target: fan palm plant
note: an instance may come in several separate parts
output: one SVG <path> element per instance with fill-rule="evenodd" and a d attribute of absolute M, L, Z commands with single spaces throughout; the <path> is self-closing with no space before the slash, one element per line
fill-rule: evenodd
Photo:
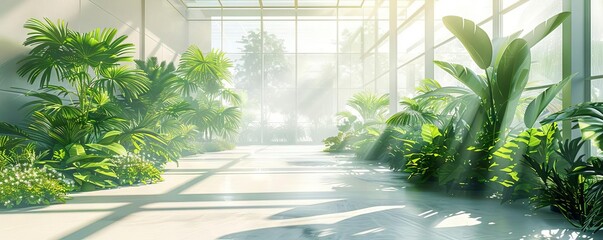
<path fill-rule="evenodd" d="M 369 124 L 375 122 L 383 122 L 388 110 L 387 108 L 389 104 L 389 94 L 384 94 L 379 96 L 369 92 L 361 92 L 352 96 L 347 102 L 347 104 L 352 110 L 359 119 L 361 121 L 366 124 Z"/>
<path fill-rule="evenodd" d="M 329 151 L 333 152 L 351 150 L 357 150 L 357 155 L 360 156 L 366 155 L 366 152 L 371 150 L 371 146 L 378 137 L 383 129 L 380 125 L 384 123 L 387 112 L 388 114 L 389 99 L 388 94 L 378 95 L 368 92 L 361 92 L 354 95 L 348 100 L 347 105 L 351 110 L 337 113 L 338 125 L 339 132 L 337 136 L 330 137 L 323 140 L 326 147 L 325 151 Z"/>
<path fill-rule="evenodd" d="M 36 99 L 24 106 L 30 108 L 31 121 L 22 127 L 3 123 L 0 129 L 3 133 L 35 143 L 40 149 L 49 151 L 51 159 L 39 162 L 62 171 L 74 179 L 81 189 L 114 186 L 115 175 L 112 171 L 112 165 L 108 159 L 113 154 L 125 154 L 122 139 L 136 139 L 135 134 L 151 135 L 151 132 L 129 131 L 122 126 L 128 126 L 128 120 L 120 117 L 124 111 L 114 102 L 118 99 L 132 101 L 148 89 L 148 80 L 142 71 L 119 65 L 131 61 L 131 54 L 134 49 L 133 45 L 125 42 L 126 36 L 116 36 L 117 29 L 98 29 L 85 33 L 72 31 L 64 21 L 53 22 L 48 19 L 41 20 L 30 19 L 23 26 L 30 31 L 24 45 L 32 48 L 28 56 L 21 60 L 18 74 L 32 84 L 38 81 L 42 90 L 26 93 Z M 52 79 L 67 83 L 69 87 L 57 86 L 50 83 Z"/>
<path fill-rule="evenodd" d="M 226 85 L 231 83 L 231 74 L 229 70 L 232 64 L 222 51 L 213 50 L 204 55 L 199 48 L 195 46 L 190 46 L 182 56 L 178 70 L 180 77 L 185 80 L 181 88 L 183 94 L 189 96 L 197 92 L 196 99 L 188 99 L 194 110 L 185 117 L 189 123 L 196 125 L 205 141 L 211 141 L 217 135 L 223 138 L 231 139 L 239 131 L 241 119 L 241 112 L 239 107 L 242 102 L 240 95 Z"/>

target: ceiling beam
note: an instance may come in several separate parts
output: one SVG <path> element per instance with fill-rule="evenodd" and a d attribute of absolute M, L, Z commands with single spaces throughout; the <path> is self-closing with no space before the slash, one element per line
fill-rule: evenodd
<path fill-rule="evenodd" d="M 263 6 L 264 9 L 291 9 L 298 8 L 303 9 L 310 8 L 314 9 L 329 8 L 363 8 L 360 6 L 339 6 L 341 7 L 333 6 Z M 197 6 L 198 7 L 192 7 L 190 6 L 187 8 L 192 9 L 221 9 L 219 8 L 228 9 L 257 9 L 261 8 L 257 6 L 228 6 L 224 7 L 212 6 L 201 7 Z"/>

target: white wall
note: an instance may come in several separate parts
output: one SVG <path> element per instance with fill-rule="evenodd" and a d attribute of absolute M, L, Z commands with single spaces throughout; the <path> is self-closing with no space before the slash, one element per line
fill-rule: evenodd
<path fill-rule="evenodd" d="M 212 46 L 212 36 L 211 38 L 212 30 L 211 21 L 190 21 L 188 26 L 189 40 L 189 45 L 197 45 L 203 52 L 207 52 L 211 50 Z"/>
<path fill-rule="evenodd" d="M 37 89 L 37 85 L 30 85 L 16 74 L 18 66 L 17 62 L 27 54 L 29 49 L 21 45 L 27 36 L 27 31 L 22 27 L 28 18 L 36 18 L 41 19 L 46 17 L 54 21 L 61 19 L 65 20 L 71 28 L 83 32 L 98 28 L 117 28 L 119 34 L 128 36 L 127 42 L 133 43 L 137 49 L 133 57 L 137 59 L 155 56 L 161 60 L 172 61 L 178 60 L 178 54 L 182 53 L 188 46 L 188 22 L 171 0 L 28 0 L 0 0 L 0 121 L 18 121 L 23 114 L 13 114 L 26 100 L 22 95 L 12 92 L 15 87 Z"/>

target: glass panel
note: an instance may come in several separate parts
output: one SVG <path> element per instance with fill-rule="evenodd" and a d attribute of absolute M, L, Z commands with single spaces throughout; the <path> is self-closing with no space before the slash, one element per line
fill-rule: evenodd
<path fill-rule="evenodd" d="M 270 7 L 277 6 L 294 6 L 294 0 L 261 0 L 264 7 L 265 6 L 272 6 Z"/>
<path fill-rule="evenodd" d="M 305 123 L 317 127 L 325 124 L 332 123 L 332 119 L 334 118 L 336 111 L 336 106 L 337 96 L 334 89 L 316 88 L 304 89 L 306 88 L 298 88 L 298 99 L 297 103 L 298 113 L 298 122 L 302 124 Z M 320 141 L 325 138 L 318 139 L 314 138 L 311 139 Z"/>
<path fill-rule="evenodd" d="M 362 20 L 363 18 L 363 9 L 361 8 L 340 8 L 338 9 L 339 19 L 342 20 L 346 20 L 350 19 L 357 20 Z"/>
<path fill-rule="evenodd" d="M 377 75 L 381 75 L 389 71 L 389 37 L 383 41 L 377 50 L 377 65 L 376 73 Z"/>
<path fill-rule="evenodd" d="M 591 70 L 592 75 L 603 75 L 603 15 L 601 14 L 603 11 L 603 1 L 591 1 L 591 34 L 592 38 L 591 47 Z M 602 82 L 603 80 L 597 80 L 597 82 Z M 598 88 L 602 90 L 603 88 Z"/>
<path fill-rule="evenodd" d="M 361 53 L 362 33 L 362 21 L 339 21 L 339 53 Z"/>
<path fill-rule="evenodd" d="M 362 2 L 362 0 L 339 0 L 339 6 L 361 6 Z"/>
<path fill-rule="evenodd" d="M 261 93 L 258 91 L 250 91 L 247 89 L 237 89 L 237 92 L 239 92 L 243 98 L 244 102 L 241 108 L 242 114 L 241 129 L 239 135 L 239 143 L 260 143 L 261 136 L 260 119 L 261 112 L 260 111 L 261 102 L 260 101 L 261 97 Z"/>
<path fill-rule="evenodd" d="M 453 36 L 443 25 L 442 18 L 449 15 L 454 15 L 463 17 L 478 23 L 483 21 L 492 16 L 492 1 L 460 0 L 456 0 L 452 1 L 448 0 L 436 0 L 434 12 L 435 16 L 435 43 L 436 45 Z"/>
<path fill-rule="evenodd" d="M 236 88 L 251 89 L 258 89 L 261 87 L 262 79 L 262 59 L 260 54 L 250 53 L 245 54 L 228 54 L 227 56 L 232 60 L 234 68 L 231 68 L 233 72 L 233 82 Z"/>
<path fill-rule="evenodd" d="M 330 20 L 335 21 L 336 19 L 337 9 L 335 8 L 301 8 L 297 9 L 298 20 L 300 21 L 311 20 Z"/>
<path fill-rule="evenodd" d="M 283 52 L 290 53 L 295 51 L 295 21 L 264 21 L 264 35 L 263 39 L 264 45 L 264 52 L 267 53 L 285 53 Z"/>
<path fill-rule="evenodd" d="M 379 76 L 376 81 L 376 91 L 378 94 L 382 94 L 389 93 L 389 74 L 384 74 L 380 76 Z"/>
<path fill-rule="evenodd" d="M 261 20 L 261 14 L 262 12 L 260 8 L 232 8 L 228 7 L 230 8 L 223 8 L 221 12 L 222 17 L 223 16 L 224 20 L 254 20 L 258 21 Z"/>
<path fill-rule="evenodd" d="M 363 37 L 364 47 L 365 51 L 371 48 L 372 48 L 376 41 L 376 21 L 373 19 L 368 19 L 363 21 Z"/>
<path fill-rule="evenodd" d="M 298 4 L 298 6 L 337 6 L 337 4 L 338 0 L 297 0 Z"/>
<path fill-rule="evenodd" d="M 518 3 L 521 0 L 502 0 L 503 9 L 504 9 L 513 5 L 514 4 Z"/>
<path fill-rule="evenodd" d="M 298 71 L 297 75 L 298 79 L 298 88 L 331 88 L 335 87 L 335 82 L 337 74 L 336 62 L 337 60 L 337 54 L 298 54 L 298 61 L 297 63 Z"/>
<path fill-rule="evenodd" d="M 264 54 L 264 87 L 273 88 L 295 88 L 295 54 Z"/>
<path fill-rule="evenodd" d="M 421 20 L 424 21 L 424 11 L 425 12 L 423 8 L 424 4 L 424 0 L 411 1 L 407 1 L 401 0 L 403 1 L 398 1 L 398 16 L 397 18 L 398 22 L 398 26 L 402 25 L 405 21 L 412 21 L 413 23 L 417 21 L 417 20 Z M 422 13 L 419 18 L 411 19 L 410 18 L 414 16 L 417 12 L 421 12 Z"/>
<path fill-rule="evenodd" d="M 398 91 L 401 97 L 411 97 L 415 96 L 415 87 L 419 84 L 421 80 L 425 78 L 425 57 L 421 57 L 398 69 Z M 435 78 L 439 80 L 441 78 Z"/>
<path fill-rule="evenodd" d="M 218 0 L 184 0 L 183 3 L 188 7 L 219 7 L 221 6 Z"/>
<path fill-rule="evenodd" d="M 297 37 L 298 45 L 298 53 L 336 53 L 337 49 L 337 26 L 335 21 L 298 21 L 298 33 Z"/>
<path fill-rule="evenodd" d="M 424 53 L 425 49 L 425 31 L 424 12 L 422 12 L 417 20 L 409 24 L 398 32 L 398 65 L 403 64 L 415 58 L 420 54 Z"/>
<path fill-rule="evenodd" d="M 228 53 L 239 53 L 248 52 L 257 53 L 261 52 L 260 46 L 261 40 L 259 32 L 260 26 L 260 21 L 223 21 L 223 48 L 222 50 Z"/>
<path fill-rule="evenodd" d="M 222 30 L 221 21 L 211 21 L 211 40 L 211 48 L 223 49 L 222 48 Z M 189 35 L 190 37 L 190 32 Z"/>
<path fill-rule="evenodd" d="M 531 52 L 532 62 L 530 74 L 530 82 L 527 86 L 536 86 L 556 83 L 562 79 L 562 30 L 560 26 L 553 32 L 535 46 L 531 48 Z M 507 13 L 503 15 L 503 33 L 505 36 L 520 31 L 526 32 L 530 31 L 537 25 L 554 15 L 562 11 L 562 2 L 555 0 L 544 0 L 540 1 L 529 1 Z"/>
<path fill-rule="evenodd" d="M 251 7 L 256 6 L 254 7 L 259 7 L 259 1 L 257 0 L 220 0 L 223 6 L 226 7 L 234 7 L 232 6 L 239 7 L 246 7 L 250 6 Z"/>
<path fill-rule="evenodd" d="M 295 110 L 296 89 L 264 89 L 264 104 L 263 104 L 265 115 L 265 121 L 270 122 L 276 122 L 283 123 L 294 116 Z"/>
<path fill-rule="evenodd" d="M 339 88 L 362 88 L 362 60 L 360 59 L 361 55 L 359 54 L 339 54 L 339 73 L 338 71 L 339 80 L 338 84 Z"/>

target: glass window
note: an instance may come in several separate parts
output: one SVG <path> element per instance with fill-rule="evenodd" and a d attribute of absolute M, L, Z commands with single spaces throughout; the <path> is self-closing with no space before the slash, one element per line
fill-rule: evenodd
<path fill-rule="evenodd" d="M 273 88 L 295 88 L 295 54 L 264 54 L 264 87 Z"/>
<path fill-rule="evenodd" d="M 298 33 L 297 37 L 298 45 L 298 53 L 337 53 L 337 21 L 298 21 Z"/>
<path fill-rule="evenodd" d="M 334 88 L 337 75 L 337 54 L 298 54 L 297 70 L 298 88 Z"/>
<path fill-rule="evenodd" d="M 434 26 L 435 28 L 435 43 L 436 45 L 453 36 L 444 26 L 442 20 L 443 17 L 451 15 L 459 16 L 473 21 L 479 24 L 481 22 L 492 16 L 492 1 L 490 0 L 483 1 L 483 0 L 478 1 L 474 0 L 436 0 L 434 12 L 435 20 Z"/>
<path fill-rule="evenodd" d="M 398 66 L 407 62 L 415 58 L 420 54 L 424 53 L 425 49 L 425 31 L 424 12 L 422 12 L 419 17 L 411 23 L 407 25 L 398 31 L 398 39 L 397 37 L 398 45 Z"/>
<path fill-rule="evenodd" d="M 591 69 L 592 75 L 603 75 L 603 15 L 601 14 L 603 11 L 603 1 L 591 1 L 591 36 L 592 40 L 591 45 Z M 602 79 L 598 81 L 603 81 Z"/>
<path fill-rule="evenodd" d="M 361 53 L 362 33 L 362 21 L 340 21 L 338 26 L 339 30 L 339 53 Z"/>
<path fill-rule="evenodd" d="M 260 31 L 260 21 L 223 21 L 223 46 L 222 50 L 228 53 L 240 53 L 247 52 L 258 53 L 262 51 L 260 46 L 261 42 Z"/>
<path fill-rule="evenodd" d="M 359 54 L 338 54 L 339 64 L 339 69 L 338 76 L 339 80 L 338 84 L 339 88 L 362 88 L 362 73 L 363 75 L 362 66 L 362 60 L 360 59 L 361 55 Z"/>
<path fill-rule="evenodd" d="M 536 86 L 556 83 L 562 79 L 562 30 L 560 26 L 553 32 L 531 49 L 532 62 L 530 76 L 530 82 L 528 86 Z M 562 1 L 552 0 L 544 0 L 542 1 L 529 1 L 507 13 L 503 15 L 503 35 L 506 36 L 521 31 L 525 33 L 529 32 L 537 25 L 562 11 Z"/>
<path fill-rule="evenodd" d="M 398 69 L 398 88 L 399 96 L 409 97 L 413 97 L 415 94 L 415 87 L 419 84 L 421 80 L 425 78 L 425 58 L 422 56 L 403 66 Z"/>
<path fill-rule="evenodd" d="M 295 21 L 264 21 L 264 34 L 263 39 L 264 47 L 263 51 L 266 53 L 272 53 L 285 52 L 290 53 L 295 52 Z"/>

